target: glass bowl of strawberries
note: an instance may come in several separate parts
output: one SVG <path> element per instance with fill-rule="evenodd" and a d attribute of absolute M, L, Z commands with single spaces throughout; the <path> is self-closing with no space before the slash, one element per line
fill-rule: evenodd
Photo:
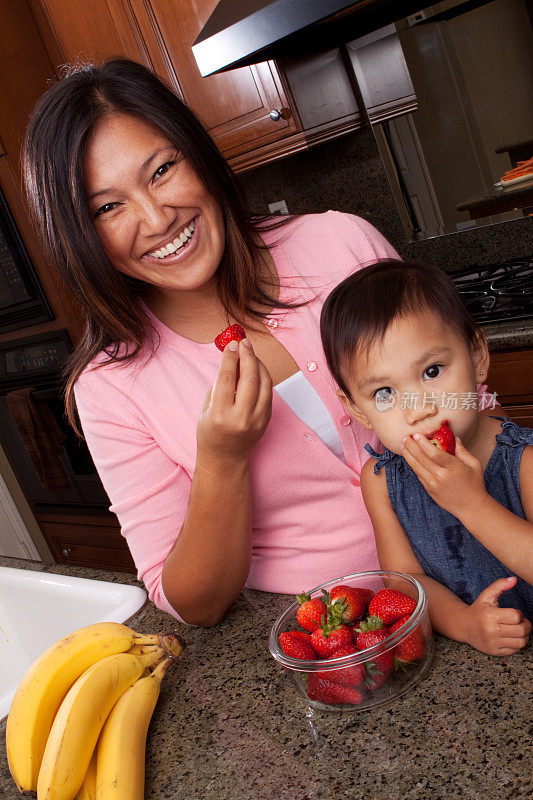
<path fill-rule="evenodd" d="M 273 624 L 268 647 L 274 659 L 284 667 L 297 690 L 310 707 L 323 710 L 356 711 L 375 707 L 390 701 L 411 689 L 429 669 L 434 649 L 426 591 L 416 579 L 406 574 L 380 570 L 349 575 L 326 583 L 298 596 Z"/>

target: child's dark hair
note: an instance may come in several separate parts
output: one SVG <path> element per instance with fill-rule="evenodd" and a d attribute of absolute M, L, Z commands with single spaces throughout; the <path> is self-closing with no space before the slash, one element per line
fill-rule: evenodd
<path fill-rule="evenodd" d="M 439 268 L 419 262 L 389 259 L 376 262 L 352 274 L 338 285 L 327 298 L 322 309 L 320 325 L 322 341 L 329 370 L 340 388 L 348 398 L 352 399 L 344 378 L 345 364 L 359 352 L 366 352 L 375 341 L 382 341 L 391 323 L 399 317 L 426 310 L 431 310 L 452 327 L 471 345 L 475 345 L 481 332 L 458 292 L 452 279 Z"/>

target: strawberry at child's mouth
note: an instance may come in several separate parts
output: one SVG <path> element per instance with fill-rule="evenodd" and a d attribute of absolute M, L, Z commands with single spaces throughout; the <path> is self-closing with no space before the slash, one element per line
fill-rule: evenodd
<path fill-rule="evenodd" d="M 453 455 L 455 451 L 455 437 L 449 425 L 448 421 L 443 421 L 443 422 L 440 428 L 427 436 L 432 444 L 450 454 Z"/>

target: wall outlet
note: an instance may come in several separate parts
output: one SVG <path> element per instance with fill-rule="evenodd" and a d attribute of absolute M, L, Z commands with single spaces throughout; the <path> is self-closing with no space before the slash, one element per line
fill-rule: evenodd
<path fill-rule="evenodd" d="M 273 203 L 268 204 L 268 208 L 270 213 L 272 214 L 277 212 L 281 214 L 290 214 L 287 207 L 286 202 L 287 201 L 281 200 Z"/>

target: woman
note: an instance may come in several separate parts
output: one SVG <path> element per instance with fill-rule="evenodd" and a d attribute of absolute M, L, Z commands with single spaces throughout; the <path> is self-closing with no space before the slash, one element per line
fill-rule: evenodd
<path fill-rule="evenodd" d="M 339 280 L 368 262 L 397 255 L 380 234 L 363 219 L 335 212 L 306 216 L 274 224 L 251 219 L 227 165 L 193 114 L 155 75 L 137 63 L 117 59 L 98 67 L 81 68 L 50 88 L 33 111 L 27 132 L 24 161 L 29 200 L 49 261 L 75 294 L 86 313 L 87 327 L 69 365 L 66 399 L 69 420 L 75 425 L 75 403 L 89 448 L 142 578 L 155 604 L 189 624 L 211 625 L 219 621 L 244 586 L 267 591 L 294 593 L 350 572 L 378 568 L 372 529 L 358 485 L 367 441 L 379 442 L 346 415 L 325 363 L 318 326 L 322 302 Z M 235 320 L 245 327 L 247 339 L 219 353 L 212 340 Z"/>

